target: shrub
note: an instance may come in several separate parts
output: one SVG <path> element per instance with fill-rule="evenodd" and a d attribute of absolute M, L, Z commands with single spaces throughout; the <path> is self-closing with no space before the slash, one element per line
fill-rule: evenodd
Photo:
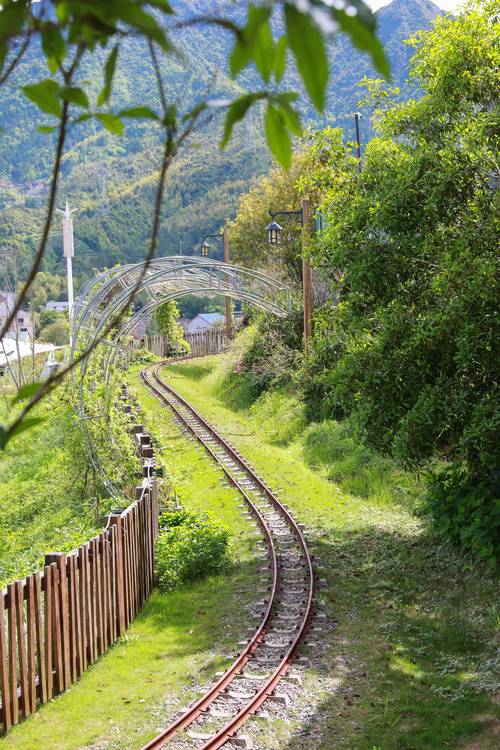
<path fill-rule="evenodd" d="M 250 409 L 251 415 L 255 417 L 264 438 L 275 445 L 286 445 L 300 435 L 305 426 L 305 416 L 303 403 L 295 397 L 281 390 L 264 392 L 252 405 Z"/>
<path fill-rule="evenodd" d="M 191 581 L 223 572 L 229 564 L 229 530 L 218 521 L 206 514 L 197 514 L 184 509 L 163 513 L 160 518 L 160 532 L 156 548 L 156 576 L 158 588 L 162 591 L 169 591 Z"/>
<path fill-rule="evenodd" d="M 428 510 L 432 515 L 436 531 L 451 540 L 487 564 L 491 569 L 496 570 L 499 564 L 498 555 L 500 548 L 500 481 L 498 472 L 483 477 L 481 481 L 476 477 L 469 474 L 465 466 L 459 467 L 453 465 L 433 476 L 429 484 L 428 501 Z"/>

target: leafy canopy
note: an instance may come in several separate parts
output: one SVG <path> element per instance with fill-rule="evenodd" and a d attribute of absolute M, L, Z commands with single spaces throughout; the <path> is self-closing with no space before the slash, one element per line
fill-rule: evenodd
<path fill-rule="evenodd" d="M 144 106 L 111 111 L 110 107 L 116 66 L 122 40 L 131 35 L 143 37 L 167 54 L 182 54 L 182 46 L 178 49 L 177 30 L 188 24 L 215 24 L 234 38 L 229 60 L 230 73 L 236 78 L 249 65 L 255 66 L 262 83 L 262 90 L 249 92 L 229 102 L 205 99 L 197 105 L 197 110 L 223 106 L 227 109 L 222 145 L 226 144 L 236 123 L 259 101 L 265 100 L 265 132 L 270 149 L 281 164 L 288 167 L 291 156 L 291 137 L 301 133 L 300 117 L 294 106 L 297 94 L 280 90 L 280 83 L 292 55 L 310 101 L 319 110 L 324 109 L 329 70 L 325 39 L 338 30 L 345 32 L 356 47 L 370 55 L 376 69 L 385 76 L 389 76 L 389 66 L 377 36 L 374 17 L 362 0 L 352 0 L 343 7 L 324 0 L 248 3 L 246 19 L 239 23 L 216 7 L 214 14 L 183 16 L 167 0 L 93 0 L 83 3 L 78 0 L 53 0 L 35 4 L 25 0 L 6 0 L 0 11 L 0 73 L 7 77 L 36 37 L 40 40 L 49 76 L 23 85 L 24 94 L 45 114 L 60 119 L 64 103 L 74 108 L 73 123 L 94 118 L 107 130 L 118 135 L 123 133 L 123 119 L 136 118 L 164 122 L 169 118 L 173 122 L 194 115 L 195 111 L 179 114 L 173 101 L 163 115 Z M 94 102 L 90 84 L 80 80 L 78 85 L 66 82 L 63 71 L 68 72 L 76 62 L 100 46 L 109 50 L 103 66 L 103 86 Z M 271 29 L 280 14 L 283 34 L 276 40 Z M 42 124 L 41 129 L 50 132 L 56 128 L 54 124 Z"/>

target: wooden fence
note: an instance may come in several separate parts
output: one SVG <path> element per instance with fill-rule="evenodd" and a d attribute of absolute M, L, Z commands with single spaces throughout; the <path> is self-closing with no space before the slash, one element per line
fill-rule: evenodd
<path fill-rule="evenodd" d="M 44 569 L 10 584 L 0 594 L 0 688 L 2 725 L 5 732 L 36 710 L 37 705 L 68 689 L 93 662 L 124 633 L 153 588 L 155 541 L 158 530 L 158 507 L 154 452 L 150 438 L 141 425 L 130 426 L 142 462 L 143 481 L 136 489 L 136 499 L 128 508 L 111 511 L 105 529 L 87 543 L 67 554 L 57 553 L 46 555 Z M 125 412 L 132 414 L 125 389 L 122 396 Z"/>
<path fill-rule="evenodd" d="M 226 350 L 227 346 L 227 338 L 225 329 L 219 328 L 214 329 L 209 329 L 185 334 L 185 340 L 190 344 L 190 354 L 193 356 L 203 356 L 211 354 L 217 354 Z M 156 355 L 164 358 L 181 353 L 173 349 L 169 339 L 160 334 L 150 336 L 145 336 L 143 340 L 144 348 Z"/>

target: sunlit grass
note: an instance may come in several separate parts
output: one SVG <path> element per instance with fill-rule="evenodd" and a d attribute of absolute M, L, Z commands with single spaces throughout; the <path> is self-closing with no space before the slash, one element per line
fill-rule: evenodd
<path fill-rule="evenodd" d="M 469 741 L 486 750 L 496 748 L 495 715 L 500 719 L 493 694 L 498 683 L 495 624 L 498 620 L 498 587 L 494 580 L 473 569 L 471 563 L 433 538 L 422 520 L 413 514 L 419 503 L 419 484 L 391 462 L 366 452 L 345 426 L 332 423 L 295 428 L 286 436 L 287 409 L 295 416 L 299 408 L 291 395 L 277 394 L 255 400 L 244 395 L 244 383 L 235 383 L 230 356 L 224 361 L 214 357 L 166 368 L 162 375 L 208 417 L 284 498 L 299 520 L 313 531 L 316 556 L 326 564 L 327 589 L 321 594 L 335 623 L 325 661 L 309 670 L 305 686 L 314 695 L 322 694 L 318 681 L 324 673 L 336 675 L 341 664 L 340 680 L 349 690 L 322 695 L 314 720 L 298 737 L 287 740 L 286 750 L 354 750 L 437 750 L 466 748 Z M 273 750 L 277 747 L 275 730 L 259 734 L 259 747 Z M 493 724 L 480 718 L 492 715 Z"/>

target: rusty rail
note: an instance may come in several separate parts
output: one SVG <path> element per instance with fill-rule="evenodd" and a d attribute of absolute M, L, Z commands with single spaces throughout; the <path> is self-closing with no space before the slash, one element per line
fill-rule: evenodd
<path fill-rule="evenodd" d="M 156 395 L 171 408 L 181 424 L 195 436 L 220 466 L 228 479 L 241 493 L 264 533 L 271 561 L 272 583 L 266 609 L 259 625 L 253 636 L 220 680 L 210 687 L 204 696 L 193 704 L 154 739 L 144 746 L 143 750 L 160 750 L 181 731 L 209 712 L 214 702 L 223 697 L 237 677 L 243 674 L 244 667 L 252 662 L 261 647 L 266 645 L 265 637 L 276 627 L 273 621 L 284 595 L 284 584 L 270 526 L 264 514 L 242 484 L 243 479 L 250 482 L 286 523 L 301 551 L 301 562 L 305 578 L 303 607 L 295 627 L 295 635 L 289 641 L 279 662 L 273 667 L 271 675 L 262 681 L 262 685 L 229 720 L 204 742 L 201 750 L 216 750 L 232 739 L 248 717 L 255 713 L 272 694 L 279 682 L 288 670 L 298 646 L 308 626 L 313 610 L 314 577 L 312 563 L 302 531 L 288 510 L 236 450 L 186 401 L 172 388 L 161 379 L 158 373 L 159 364 L 141 372 L 145 382 Z M 224 456 L 229 457 L 232 466 L 238 469 L 230 468 Z M 218 446 L 223 449 L 223 458 L 217 451 Z M 211 445 L 207 435 L 214 441 L 216 448 Z"/>

